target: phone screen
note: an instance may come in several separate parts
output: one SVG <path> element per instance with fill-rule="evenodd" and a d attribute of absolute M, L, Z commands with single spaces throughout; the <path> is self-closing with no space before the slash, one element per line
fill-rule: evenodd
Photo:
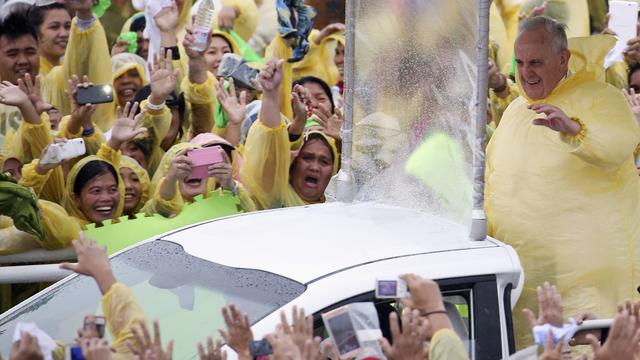
<path fill-rule="evenodd" d="M 250 346 L 250 350 L 253 357 L 266 356 L 270 355 L 274 352 L 271 345 L 268 341 L 263 339 L 258 341 L 253 341 Z"/>
<path fill-rule="evenodd" d="M 113 102 L 113 87 L 109 84 L 104 84 L 102 85 L 95 85 L 85 88 L 81 87 L 77 89 L 77 96 L 76 98 L 79 105 L 89 104 L 97 104 Z"/>
<path fill-rule="evenodd" d="M 360 348 L 359 342 L 348 312 L 343 312 L 326 320 L 331 330 L 331 333 L 340 355 L 349 353 Z"/>
<path fill-rule="evenodd" d="M 393 280 L 379 280 L 378 283 L 378 294 L 381 296 L 397 297 L 397 281 Z"/>

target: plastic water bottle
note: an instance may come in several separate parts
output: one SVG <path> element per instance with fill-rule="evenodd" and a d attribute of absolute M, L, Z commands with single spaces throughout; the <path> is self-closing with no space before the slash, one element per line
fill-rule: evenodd
<path fill-rule="evenodd" d="M 196 51 L 204 51 L 206 48 L 211 29 L 213 13 L 214 13 L 214 4 L 213 0 L 205 0 L 201 2 L 197 12 L 193 29 L 193 35 L 195 39 L 195 45 L 191 48 Z"/>

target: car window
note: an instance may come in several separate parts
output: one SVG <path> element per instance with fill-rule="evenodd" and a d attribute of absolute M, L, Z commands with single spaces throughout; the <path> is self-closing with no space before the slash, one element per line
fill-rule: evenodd
<path fill-rule="evenodd" d="M 471 290 L 466 289 L 446 291 L 443 292 L 443 301 L 454 330 L 463 341 L 465 348 L 472 359 L 473 348 L 472 331 L 469 329 L 473 329 L 471 303 Z M 383 299 L 375 299 L 375 293 L 371 292 L 341 301 L 326 308 L 314 314 L 314 336 L 319 336 L 324 340 L 329 336 L 327 331 L 321 318 L 321 314 L 350 303 L 357 302 L 373 302 L 378 314 L 378 319 L 383 336 L 390 340 L 391 336 L 389 318 L 389 314 L 397 310 L 398 306 L 395 300 Z"/>
<path fill-rule="evenodd" d="M 257 270 L 233 268 L 201 259 L 186 253 L 181 246 L 169 241 L 158 240 L 144 244 L 113 257 L 111 263 L 117 279 L 132 289 L 148 320 L 159 319 L 163 338 L 175 340 L 174 359 L 192 358 L 196 353 L 196 342 L 205 340 L 208 335 L 218 337 L 218 330 L 225 325 L 219 308 L 228 303 L 234 303 L 248 315 L 253 324 L 306 291 L 305 286 L 292 280 L 275 274 Z M 0 353 L 9 353 L 11 339 L 17 322 L 34 322 L 56 340 L 70 344 L 76 336 L 76 330 L 82 325 L 84 316 L 90 313 L 101 313 L 99 291 L 93 279 L 85 277 L 76 277 L 53 289 L 45 291 L 0 321 Z"/>

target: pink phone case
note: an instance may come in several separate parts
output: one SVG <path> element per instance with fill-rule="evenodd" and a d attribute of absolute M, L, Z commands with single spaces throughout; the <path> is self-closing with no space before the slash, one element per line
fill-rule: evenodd
<path fill-rule="evenodd" d="M 192 170 L 190 178 L 195 178 L 202 179 L 208 177 L 208 166 L 225 161 L 222 154 L 222 149 L 219 145 L 205 148 L 194 149 L 187 152 L 187 156 L 192 160 Z"/>

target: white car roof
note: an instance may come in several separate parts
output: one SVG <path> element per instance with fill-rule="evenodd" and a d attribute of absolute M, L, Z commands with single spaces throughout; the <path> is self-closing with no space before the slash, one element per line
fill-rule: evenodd
<path fill-rule="evenodd" d="M 216 220 L 181 230 L 163 237 L 163 239 L 182 245 L 189 254 L 217 263 L 233 267 L 257 269 L 281 275 L 305 284 L 332 273 L 352 267 L 381 260 L 418 254 L 503 246 L 498 242 L 490 240 L 480 241 L 469 241 L 467 227 L 434 216 L 422 211 L 373 203 L 329 203 L 317 205 L 258 212 Z"/>

